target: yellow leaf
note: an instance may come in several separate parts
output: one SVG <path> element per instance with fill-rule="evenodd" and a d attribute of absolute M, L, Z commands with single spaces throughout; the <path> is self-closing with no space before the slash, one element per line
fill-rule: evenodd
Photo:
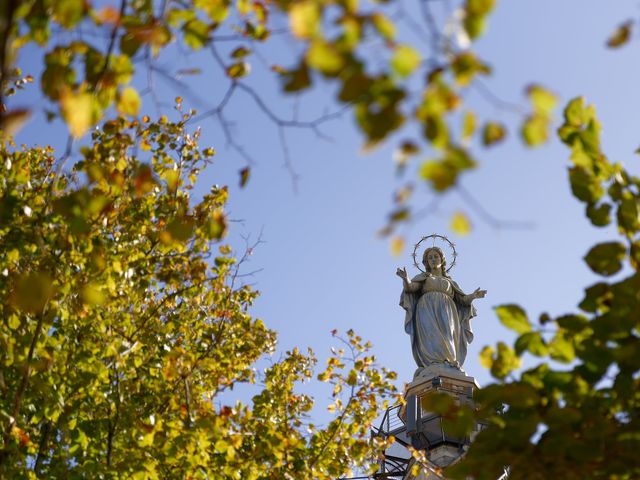
<path fill-rule="evenodd" d="M 412 74 L 417 69 L 420 64 L 421 60 L 420 54 L 415 49 L 408 45 L 399 45 L 396 49 L 391 61 L 391 67 L 396 74 L 401 77 L 406 77 Z"/>
<path fill-rule="evenodd" d="M 43 272 L 24 275 L 18 279 L 17 285 L 12 295 L 12 303 L 24 311 L 33 312 L 41 312 L 45 305 L 49 301 L 55 290 L 51 277 L 47 274 Z"/>
<path fill-rule="evenodd" d="M 61 102 L 61 113 L 68 126 L 73 137 L 78 138 L 82 137 L 93 124 L 96 119 L 94 103 L 91 93 L 70 93 L 68 92 L 62 95 Z"/>
<path fill-rule="evenodd" d="M 138 115 L 140 109 L 141 103 L 141 99 L 138 93 L 135 88 L 131 87 L 125 87 L 120 93 L 117 103 L 116 107 L 119 113 L 125 115 L 134 116 Z"/>
<path fill-rule="evenodd" d="M 105 302 L 105 296 L 99 287 L 93 284 L 87 284 L 83 289 L 81 295 L 84 303 L 92 305 L 99 305 Z"/>
<path fill-rule="evenodd" d="M 493 360 L 494 350 L 493 348 L 489 346 L 485 346 L 480 353 L 480 362 L 482 366 L 486 368 L 490 368 L 493 364 Z"/>
<path fill-rule="evenodd" d="M 469 234 L 471 231 L 472 226 L 467 216 L 462 212 L 458 211 L 451 217 L 450 227 L 453 231 L 459 235 L 463 236 Z"/>
<path fill-rule="evenodd" d="M 473 112 L 467 110 L 464 114 L 463 119 L 462 136 L 463 140 L 468 141 L 473 135 L 476 129 L 476 118 Z"/>
<path fill-rule="evenodd" d="M 0 119 L 0 139 L 8 137 L 10 138 L 18 132 L 30 118 L 31 112 L 25 109 L 15 109 L 4 113 Z"/>
<path fill-rule="evenodd" d="M 403 252 L 405 245 L 405 240 L 404 238 L 400 236 L 395 236 L 391 241 L 390 247 L 392 255 L 397 257 L 398 256 Z"/>
<path fill-rule="evenodd" d="M 527 89 L 527 95 L 528 95 L 533 107 L 534 113 L 547 117 L 551 117 L 558 101 L 555 95 L 540 85 L 530 85 Z"/>
<path fill-rule="evenodd" d="M 294 3 L 289 11 L 289 19 L 290 27 L 294 35 L 299 38 L 310 38 L 319 32 L 320 22 L 320 12 L 317 4 L 314 1 L 308 0 L 306 1 Z"/>
<path fill-rule="evenodd" d="M 337 50 L 330 44 L 319 40 L 313 42 L 307 52 L 307 60 L 309 65 L 326 74 L 331 75 L 337 74 L 342 68 L 344 64 L 344 60 Z"/>
<path fill-rule="evenodd" d="M 382 37 L 388 40 L 394 40 L 396 33 L 396 28 L 394 23 L 390 19 L 380 12 L 376 12 L 371 16 L 371 20 L 373 24 Z"/>

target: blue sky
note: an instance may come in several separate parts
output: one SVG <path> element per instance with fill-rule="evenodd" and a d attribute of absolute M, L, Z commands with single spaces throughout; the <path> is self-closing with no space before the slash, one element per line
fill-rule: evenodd
<path fill-rule="evenodd" d="M 227 145 L 219 123 L 214 118 L 202 121 L 203 143 L 214 145 L 218 153 L 215 165 L 203 173 L 200 185 L 204 192 L 213 183 L 230 185 L 229 217 L 234 221 L 229 241 L 241 251 L 243 236 L 263 238 L 246 271 L 261 270 L 249 279 L 262 293 L 252 312 L 279 333 L 279 350 L 311 346 L 322 359 L 336 342 L 329 331 L 353 329 L 372 341 L 379 363 L 399 372 L 399 385 L 410 380 L 415 368 L 408 338 L 403 329 L 404 312 L 398 304 L 402 281 L 394 273 L 400 265 L 415 273 L 408 248 L 399 258 L 391 256 L 388 242 L 376 236 L 392 206 L 392 194 L 399 185 L 392 160 L 393 141 L 367 154 L 361 153 L 362 140 L 349 113 L 322 126 L 331 141 L 321 140 L 311 130 L 285 130 L 291 163 L 300 177 L 294 189 L 291 175 L 285 167 L 277 127 L 259 111 L 250 96 L 239 94 L 233 98 L 226 113 L 236 140 L 248 149 L 255 161 L 247 188 L 238 189 L 238 172 L 247 162 Z M 574 311 L 585 287 L 597 280 L 581 259 L 595 242 L 613 237 L 615 231 L 590 227 L 581 204 L 572 197 L 567 178 L 568 151 L 556 141 L 534 151 L 525 149 L 513 133 L 505 144 L 489 150 L 476 150 L 481 167 L 462 178 L 462 184 L 495 218 L 533 223 L 532 229 L 493 229 L 455 192 L 444 195 L 437 209 L 402 231 L 411 243 L 430 233 L 447 234 L 456 242 L 460 257 L 450 275 L 468 292 L 479 286 L 488 290 L 487 298 L 476 301 L 479 316 L 472 321 L 476 336 L 464 368 L 482 384 L 490 382 L 489 373 L 480 366 L 477 354 L 484 345 L 514 339 L 511 333 L 501 327 L 491 307 L 505 303 L 519 303 L 535 318 L 544 311 L 554 315 Z M 502 99 L 525 105 L 524 88 L 533 82 L 548 86 L 564 103 L 579 94 L 596 104 L 603 127 L 603 147 L 612 159 L 623 162 L 634 173 L 640 172 L 634 150 L 640 145 L 639 44 L 637 40 L 619 51 L 606 50 L 604 42 L 618 24 L 637 13 L 637 2 L 581 0 L 523 0 L 500 3 L 492 16 L 487 34 L 478 44 L 478 53 L 494 67 L 494 75 L 485 82 Z M 224 82 L 207 67 L 210 57 L 196 55 L 160 58 L 160 64 L 172 68 L 204 67 L 204 73 L 191 81 L 200 96 L 215 104 L 224 95 Z M 290 115 L 292 101 L 281 97 L 272 78 L 256 68 L 246 81 L 261 91 L 266 104 L 283 116 Z M 17 138 L 19 142 L 62 146 L 63 125 L 45 125 L 38 114 Z M 335 109 L 332 86 L 322 85 L 299 99 L 300 118 L 312 118 Z M 471 218 L 474 229 L 468 237 L 458 237 L 447 228 L 452 212 L 463 209 Z M 512 124 L 517 118 L 494 107 L 471 90 L 469 99 L 483 115 L 496 117 Z M 284 40 L 260 51 L 275 63 L 292 57 L 291 46 Z M 38 52 L 27 48 L 19 59 L 27 74 L 38 64 Z M 418 185 L 417 206 L 430 203 L 432 195 L 424 185 Z M 189 97 L 158 82 L 162 99 L 181 94 L 189 106 Z M 42 106 L 36 94 L 27 94 L 22 100 L 38 111 Z M 143 109 L 153 110 L 151 97 L 146 96 Z M 410 176 L 418 168 L 418 162 L 409 166 Z"/>

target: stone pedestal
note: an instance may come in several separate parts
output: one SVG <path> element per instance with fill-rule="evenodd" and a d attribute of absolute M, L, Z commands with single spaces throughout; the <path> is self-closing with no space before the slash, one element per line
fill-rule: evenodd
<path fill-rule="evenodd" d="M 470 437 L 462 438 L 454 438 L 447 434 L 442 427 L 442 417 L 432 412 L 429 412 L 421 400 L 428 394 L 434 392 L 445 393 L 455 398 L 457 403 L 473 405 L 473 392 L 479 386 L 473 377 L 458 369 L 444 365 L 433 365 L 428 367 L 417 370 L 412 382 L 407 385 L 405 395 L 406 404 L 401 409 L 398 416 L 405 422 L 407 435 L 411 440 L 414 447 L 424 451 L 429 464 L 434 467 L 433 472 L 421 474 L 416 477 L 412 476 L 409 468 L 404 480 L 437 480 L 445 478 L 438 473 L 439 469 L 446 467 L 458 461 L 466 452 L 470 444 L 481 427 L 477 425 Z"/>

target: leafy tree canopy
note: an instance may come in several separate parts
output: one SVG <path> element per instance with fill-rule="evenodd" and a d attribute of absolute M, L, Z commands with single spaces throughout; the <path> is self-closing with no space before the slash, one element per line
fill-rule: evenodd
<path fill-rule="evenodd" d="M 377 367 L 365 344 L 353 331 L 346 334 L 346 351 L 337 351 L 318 378 L 333 383 L 335 420 L 322 428 L 308 424 L 312 399 L 296 392 L 295 385 L 312 377 L 313 355 L 291 350 L 259 379 L 265 384 L 249 405 L 216 405 L 217 397 L 237 383 L 257 381 L 252 365 L 274 347 L 274 334 L 248 312 L 256 292 L 237 283 L 238 265 L 229 247 L 220 243 L 227 228 L 224 211 L 227 190 L 217 187 L 193 205 L 189 192 L 214 151 L 198 147 L 198 132 L 188 132 L 189 112 L 176 121 L 141 117 L 141 89 L 133 83 L 134 74 L 154 68 L 154 59 L 173 44 L 193 50 L 208 50 L 228 81 L 227 95 L 211 112 L 221 116 L 230 95 L 243 90 L 264 110 L 260 97 L 243 80 L 251 73 L 252 42 L 266 42 L 279 33 L 277 21 L 284 22 L 300 49 L 287 66 L 272 65 L 285 93 L 305 91 L 321 80 L 337 86 L 337 97 L 353 115 L 368 148 L 401 131 L 397 155 L 400 166 L 427 147 L 431 157 L 422 163 L 419 176 L 437 192 L 445 192 L 478 163 L 469 147 L 472 138 L 489 148 L 506 138 L 510 127 L 492 118 L 482 118 L 465 103 L 464 92 L 492 70 L 470 47 L 485 30 L 494 0 L 463 0 L 453 34 L 435 22 L 428 0 L 419 3 L 433 45 L 428 57 L 403 37 L 388 9 L 397 2 L 363 4 L 353 1 L 167 1 L 123 0 L 115 6 L 76 0 L 7 0 L 1 4 L 0 49 L 2 150 L 0 287 L 3 328 L 0 333 L 1 442 L 0 472 L 13 477 L 66 476 L 196 477 L 261 478 L 336 478 L 371 460 L 368 429 L 380 404 L 378 395 L 393 394 L 393 374 Z M 640 319 L 640 180 L 603 154 L 595 108 L 577 97 L 564 108 L 564 122 L 556 134 L 570 149 L 569 185 L 594 227 L 617 226 L 620 236 L 587 251 L 584 262 L 604 279 L 586 289 L 579 311 L 554 318 L 544 314 L 535 327 L 522 307 L 511 303 L 495 309 L 501 321 L 520 335 L 512 347 L 503 342 L 483 350 L 482 360 L 499 382 L 480 391 L 476 413 L 440 401 L 438 407 L 455 433 L 470 431 L 474 417 L 487 424 L 463 462 L 447 472 L 454 477 L 496 478 L 507 464 L 514 478 L 634 478 L 638 476 L 638 323 Z M 53 106 L 51 116 L 63 118 L 73 138 L 83 138 L 98 123 L 70 173 L 49 149 L 16 148 L 9 139 L 29 113 L 9 106 L 8 97 L 34 79 L 15 69 L 16 54 L 33 42 L 45 52 L 39 87 Z M 526 89 L 529 104 L 518 130 L 525 145 L 535 147 L 548 141 L 557 98 L 539 84 Z M 409 190 L 398 196 L 386 232 L 410 218 Z M 607 39 L 609 48 L 621 48 L 632 36 L 634 22 L 625 22 Z M 538 366 L 516 374 L 525 353 L 544 359 Z M 458 231 L 468 231 L 467 217 L 459 214 L 452 223 Z M 279 127 L 288 122 L 273 116 Z"/>

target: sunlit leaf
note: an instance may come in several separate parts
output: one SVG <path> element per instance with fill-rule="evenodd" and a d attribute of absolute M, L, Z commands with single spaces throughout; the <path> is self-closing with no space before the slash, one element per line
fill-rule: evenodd
<path fill-rule="evenodd" d="M 79 138 L 83 136 L 90 127 L 94 124 L 97 119 L 96 111 L 97 107 L 94 101 L 94 97 L 89 93 L 74 93 L 68 92 L 61 98 L 61 107 L 62 115 L 69 127 L 70 132 L 74 137 Z"/>
<path fill-rule="evenodd" d="M 412 47 L 405 44 L 401 44 L 396 47 L 391 62 L 391 69 L 400 77 L 406 77 L 410 75 L 419 67 L 421 60 L 420 54 Z"/>
<path fill-rule="evenodd" d="M 465 111 L 463 118 L 462 137 L 464 140 L 468 140 L 472 137 L 475 132 L 476 128 L 476 117 L 472 111 Z"/>
<path fill-rule="evenodd" d="M 396 34 L 396 28 L 394 23 L 386 16 L 380 12 L 376 12 L 371 16 L 371 20 L 373 24 L 382 37 L 388 40 L 394 39 Z"/>
<path fill-rule="evenodd" d="M 292 32 L 296 37 L 305 39 L 313 37 L 320 31 L 320 12 L 317 1 L 309 0 L 302 1 L 293 3 L 289 11 L 289 24 Z"/>
<path fill-rule="evenodd" d="M 524 122 L 521 130 L 522 136 L 526 144 L 530 146 L 535 147 L 546 143 L 549 137 L 548 126 L 548 121 L 543 117 L 539 115 L 534 115 L 527 118 Z"/>
<path fill-rule="evenodd" d="M 451 217 L 450 226 L 451 230 L 457 234 L 463 236 L 468 235 L 471 231 L 472 227 L 470 222 L 467 216 L 462 212 L 458 211 Z"/>
<path fill-rule="evenodd" d="M 557 97 L 547 89 L 539 85 L 532 85 L 527 88 L 527 94 L 532 104 L 535 113 L 548 117 L 552 115 L 558 103 Z"/>
<path fill-rule="evenodd" d="M 488 369 L 492 367 L 493 361 L 493 356 L 495 352 L 493 348 L 489 346 L 484 346 L 480 353 L 480 362 L 482 366 Z"/>
<path fill-rule="evenodd" d="M 491 366 L 491 374 L 498 379 L 503 379 L 509 375 L 514 370 L 519 368 L 521 364 L 521 360 L 513 349 L 504 343 L 502 342 L 498 342 L 496 355 Z"/>
<path fill-rule="evenodd" d="M 534 355 L 542 357 L 548 355 L 549 350 L 544 340 L 539 332 L 525 332 L 517 340 L 515 344 L 515 351 L 520 356 L 523 352 L 528 351 Z"/>
<path fill-rule="evenodd" d="M 323 73 L 330 75 L 335 75 L 341 70 L 344 64 L 344 60 L 336 49 L 331 45 L 322 40 L 317 40 L 312 42 L 306 56 L 308 64 Z"/>
<path fill-rule="evenodd" d="M 116 106 L 119 113 L 130 116 L 137 116 L 139 113 L 141 105 L 141 99 L 136 89 L 132 87 L 126 87 L 120 92 Z"/>
<path fill-rule="evenodd" d="M 531 331 L 531 326 L 524 310 L 520 306 L 514 304 L 502 305 L 494 308 L 501 323 L 510 329 L 522 334 Z"/>
<path fill-rule="evenodd" d="M 575 350 L 572 343 L 566 338 L 562 334 L 557 334 L 551 341 L 549 344 L 549 350 L 551 358 L 558 361 L 568 363 L 574 360 L 575 356 Z"/>
<path fill-rule="evenodd" d="M 86 3 L 82 0 L 58 0 L 52 4 L 54 18 L 59 24 L 68 29 L 74 27 L 82 18 L 86 13 Z"/>
<path fill-rule="evenodd" d="M 404 250 L 406 242 L 405 241 L 404 237 L 400 236 L 396 236 L 391 239 L 390 245 L 390 249 L 393 256 L 397 257 L 401 255 Z"/>

